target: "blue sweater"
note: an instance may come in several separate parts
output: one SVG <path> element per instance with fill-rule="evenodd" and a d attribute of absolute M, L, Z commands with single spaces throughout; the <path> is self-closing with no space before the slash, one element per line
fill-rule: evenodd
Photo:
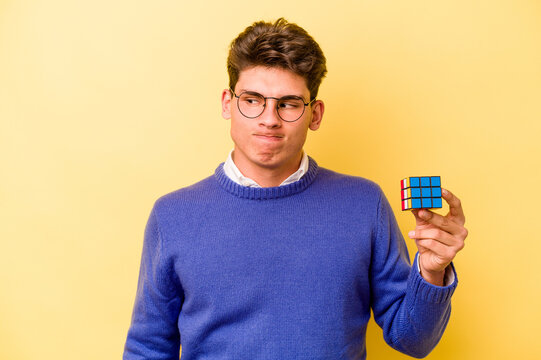
<path fill-rule="evenodd" d="M 426 356 L 439 341 L 450 315 L 452 294 L 457 286 L 436 287 L 423 280 L 416 269 L 412 270 L 405 243 L 388 202 L 380 188 L 370 180 L 341 174 L 320 167 L 310 158 L 309 171 L 300 181 L 282 187 L 254 188 L 240 186 L 229 179 L 220 164 L 214 175 L 195 184 L 163 196 L 154 205 L 146 227 L 139 279 L 132 319 L 125 346 L 124 359 L 178 359 L 182 343 L 182 360 L 209 359 L 366 359 L 365 334 L 372 308 L 377 323 L 382 327 L 385 340 L 395 349 L 416 357 Z"/>

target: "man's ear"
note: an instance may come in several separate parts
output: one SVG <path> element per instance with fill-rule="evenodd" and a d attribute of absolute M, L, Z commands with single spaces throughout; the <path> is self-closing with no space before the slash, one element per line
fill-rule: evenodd
<path fill-rule="evenodd" d="M 312 113 L 312 119 L 309 125 L 309 128 L 314 131 L 318 129 L 320 127 L 324 111 L 324 105 L 323 101 L 319 100 L 316 100 L 313 104 L 311 109 Z"/>
<path fill-rule="evenodd" d="M 224 89 L 222 93 L 222 100 L 221 98 L 222 104 L 222 117 L 227 120 L 231 118 L 231 91 L 228 89 Z"/>

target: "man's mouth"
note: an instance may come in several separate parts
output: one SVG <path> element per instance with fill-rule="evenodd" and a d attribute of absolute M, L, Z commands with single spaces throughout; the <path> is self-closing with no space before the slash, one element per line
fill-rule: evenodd
<path fill-rule="evenodd" d="M 255 136 L 262 139 L 273 140 L 279 140 L 283 138 L 285 136 L 278 134 L 259 133 L 255 133 L 254 136 Z"/>

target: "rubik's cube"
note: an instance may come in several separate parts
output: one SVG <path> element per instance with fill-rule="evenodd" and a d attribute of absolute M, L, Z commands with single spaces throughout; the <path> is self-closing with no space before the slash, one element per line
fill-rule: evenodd
<path fill-rule="evenodd" d="M 441 180 L 439 176 L 434 176 L 428 177 L 411 177 L 401 180 L 401 188 L 402 210 L 406 210 L 426 208 L 442 208 L 441 187 Z"/>

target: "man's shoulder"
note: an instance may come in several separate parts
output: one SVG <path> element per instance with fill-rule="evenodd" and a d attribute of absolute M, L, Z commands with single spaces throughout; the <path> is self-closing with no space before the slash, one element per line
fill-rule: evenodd
<path fill-rule="evenodd" d="M 214 179 L 214 175 L 211 175 L 195 183 L 175 190 L 158 197 L 155 203 L 155 207 L 160 208 L 177 208 L 183 206 L 195 205 L 211 201 L 216 197 L 216 191 L 218 188 Z"/>
<path fill-rule="evenodd" d="M 372 180 L 359 176 L 351 175 L 320 167 L 317 179 L 314 183 L 315 187 L 314 197 L 317 197 L 319 202 L 325 202 L 344 217 L 365 223 L 369 222 L 374 223 L 377 218 L 381 204 L 387 201 L 380 186 Z"/>
<path fill-rule="evenodd" d="M 328 186 L 338 190 L 351 191 L 355 193 L 372 194 L 378 196 L 382 193 L 381 187 L 375 182 L 367 178 L 338 172 L 324 167 L 319 167 L 318 175 L 318 179 L 323 186 Z"/>

